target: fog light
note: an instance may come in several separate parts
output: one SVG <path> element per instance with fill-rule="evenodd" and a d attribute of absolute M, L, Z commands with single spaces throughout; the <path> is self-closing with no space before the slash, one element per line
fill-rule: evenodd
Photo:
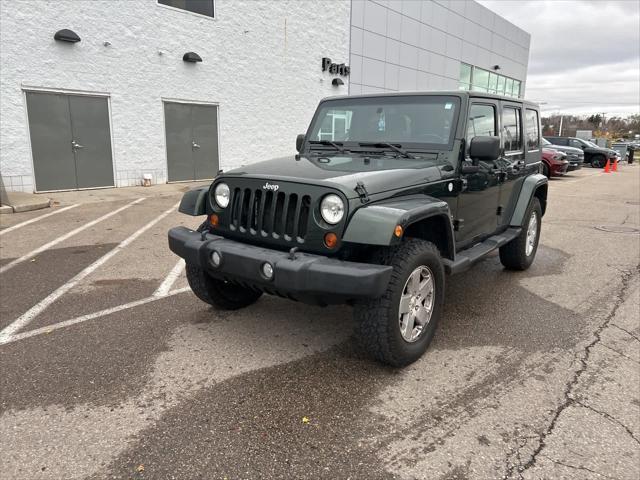
<path fill-rule="evenodd" d="M 262 273 L 265 278 L 269 280 L 273 278 L 274 272 L 273 266 L 270 263 L 266 262 L 261 266 Z"/>
<path fill-rule="evenodd" d="M 211 261 L 212 263 L 215 267 L 219 267 L 221 263 L 221 256 L 218 251 L 214 251 L 211 255 Z"/>

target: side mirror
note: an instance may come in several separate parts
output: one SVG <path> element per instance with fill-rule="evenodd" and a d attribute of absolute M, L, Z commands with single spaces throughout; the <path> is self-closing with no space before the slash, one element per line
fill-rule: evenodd
<path fill-rule="evenodd" d="M 301 151 L 305 141 L 305 134 L 299 134 L 296 139 L 296 149 L 300 154 L 300 150 Z"/>
<path fill-rule="evenodd" d="M 469 151 L 469 155 L 474 165 L 477 165 L 477 162 L 482 161 L 490 161 L 495 160 L 499 157 L 500 151 L 500 139 L 496 136 L 476 136 L 471 139 Z"/>

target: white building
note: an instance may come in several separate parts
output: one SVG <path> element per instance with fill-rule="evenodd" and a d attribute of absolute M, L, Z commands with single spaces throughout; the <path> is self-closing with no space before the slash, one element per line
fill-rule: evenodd
<path fill-rule="evenodd" d="M 271 157 L 293 153 L 296 134 L 305 131 L 318 100 L 329 95 L 382 91 L 475 88 L 495 91 L 500 84 L 519 85 L 516 95 L 524 93 L 530 36 L 473 1 L 373 1 L 140 0 L 25 0 L 0 3 L 0 175 L 6 190 L 37 191 L 139 185 L 147 174 L 153 183 L 212 178 L 219 168 L 227 169 Z"/>

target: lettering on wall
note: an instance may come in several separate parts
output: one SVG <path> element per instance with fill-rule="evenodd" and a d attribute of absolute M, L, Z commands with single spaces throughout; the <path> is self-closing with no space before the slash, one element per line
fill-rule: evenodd
<path fill-rule="evenodd" d="M 325 56 L 322 60 L 322 70 L 323 72 L 327 71 L 332 74 L 337 74 L 343 76 L 348 76 L 350 73 L 350 67 L 344 64 L 345 63 L 339 64 L 333 63 L 331 59 Z"/>

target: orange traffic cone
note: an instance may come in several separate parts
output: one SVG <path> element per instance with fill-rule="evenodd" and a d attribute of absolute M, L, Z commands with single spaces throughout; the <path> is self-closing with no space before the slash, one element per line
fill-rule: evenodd
<path fill-rule="evenodd" d="M 604 168 L 604 173 L 610 173 L 610 161 L 608 158 Z"/>
<path fill-rule="evenodd" d="M 612 170 L 613 172 L 617 172 L 617 164 L 618 166 L 617 158 L 616 158 L 613 163 L 612 166 Z"/>

